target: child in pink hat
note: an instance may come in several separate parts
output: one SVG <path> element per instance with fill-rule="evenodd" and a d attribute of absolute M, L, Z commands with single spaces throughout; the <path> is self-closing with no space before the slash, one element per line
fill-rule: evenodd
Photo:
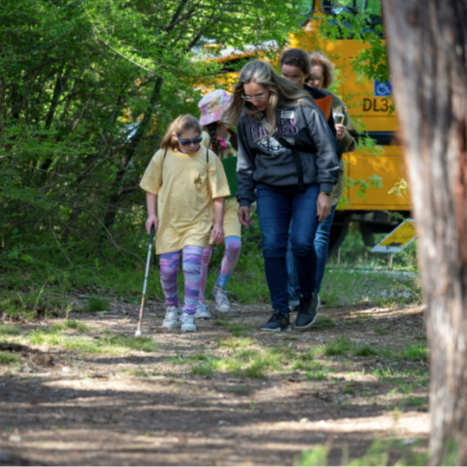
<path fill-rule="evenodd" d="M 211 92 L 203 97 L 198 104 L 201 112 L 200 122 L 204 127 L 202 144 L 216 153 L 220 160 L 237 155 L 238 146 L 236 133 L 229 129 L 222 119 L 223 115 L 232 102 L 232 96 L 225 91 L 219 89 Z M 212 292 L 216 303 L 216 309 L 222 312 L 229 312 L 230 304 L 225 288 L 238 262 L 241 249 L 241 225 L 238 220 L 237 214 L 239 205 L 235 197 L 226 199 L 223 225 L 225 236 L 225 253 L 222 261 L 220 273 Z M 212 253 L 212 244 L 203 251 L 201 269 L 201 282 L 197 309 L 194 318 L 210 318 L 211 316 L 205 304 L 205 291 L 208 268 Z"/>

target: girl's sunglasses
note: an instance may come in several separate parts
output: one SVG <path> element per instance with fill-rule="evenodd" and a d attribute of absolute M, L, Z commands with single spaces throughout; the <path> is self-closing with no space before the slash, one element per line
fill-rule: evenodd
<path fill-rule="evenodd" d="M 182 146 L 188 146 L 192 144 L 196 144 L 201 142 L 203 138 L 201 137 L 196 138 L 192 140 L 183 140 L 177 137 L 178 140 Z"/>

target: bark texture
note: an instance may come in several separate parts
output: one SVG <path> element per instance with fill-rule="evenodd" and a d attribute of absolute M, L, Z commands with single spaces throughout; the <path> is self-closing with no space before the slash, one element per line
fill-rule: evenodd
<path fill-rule="evenodd" d="M 405 157 L 419 242 L 419 254 L 424 295 L 428 306 L 426 314 L 430 352 L 431 389 L 430 394 L 431 427 L 430 448 L 432 464 L 440 464 L 446 454 L 446 441 L 452 439 L 456 440 L 459 450 L 458 464 L 467 466 L 467 136 L 466 131 L 467 111 L 467 0 L 383 0 L 384 14 L 393 87 L 400 124 Z"/>

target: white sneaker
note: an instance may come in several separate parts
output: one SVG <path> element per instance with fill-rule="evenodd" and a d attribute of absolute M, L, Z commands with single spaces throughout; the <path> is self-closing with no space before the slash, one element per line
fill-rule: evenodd
<path fill-rule="evenodd" d="M 183 313 L 181 317 L 181 331 L 184 332 L 193 332 L 197 331 L 197 329 L 194 323 L 194 314 L 191 314 Z"/>
<path fill-rule="evenodd" d="M 208 319 L 212 317 L 210 313 L 207 308 L 207 306 L 203 303 L 199 302 L 194 316 L 195 319 L 198 318 Z"/>
<path fill-rule="evenodd" d="M 178 307 L 168 306 L 170 307 L 167 307 L 165 318 L 163 322 L 162 327 L 164 327 L 168 329 L 174 329 L 178 327 L 179 323 L 179 316 L 181 312 L 180 308 Z"/>
<path fill-rule="evenodd" d="M 230 304 L 229 300 L 227 296 L 227 292 L 222 288 L 216 285 L 215 285 L 212 293 L 215 299 L 216 305 L 216 309 L 222 312 L 226 312 L 230 311 Z"/>

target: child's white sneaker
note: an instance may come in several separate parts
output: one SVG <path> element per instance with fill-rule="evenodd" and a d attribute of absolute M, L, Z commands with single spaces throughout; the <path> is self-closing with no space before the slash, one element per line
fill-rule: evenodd
<path fill-rule="evenodd" d="M 193 332 L 197 331 L 197 329 L 194 323 L 194 314 L 183 313 L 181 317 L 181 331 L 184 332 Z"/>
<path fill-rule="evenodd" d="M 203 303 L 199 302 L 197 306 L 196 311 L 194 316 L 195 320 L 197 318 L 208 319 L 212 317 L 210 313 L 207 308 L 207 306 Z"/>
<path fill-rule="evenodd" d="M 215 299 L 216 305 L 216 309 L 222 312 L 226 312 L 230 311 L 230 304 L 229 300 L 227 296 L 227 292 L 223 288 L 216 285 L 215 285 L 212 293 Z"/>
<path fill-rule="evenodd" d="M 165 318 L 163 322 L 162 327 L 164 327 L 168 329 L 174 329 L 178 327 L 179 325 L 179 316 L 181 312 L 180 308 L 178 307 L 171 306 L 167 307 Z"/>

